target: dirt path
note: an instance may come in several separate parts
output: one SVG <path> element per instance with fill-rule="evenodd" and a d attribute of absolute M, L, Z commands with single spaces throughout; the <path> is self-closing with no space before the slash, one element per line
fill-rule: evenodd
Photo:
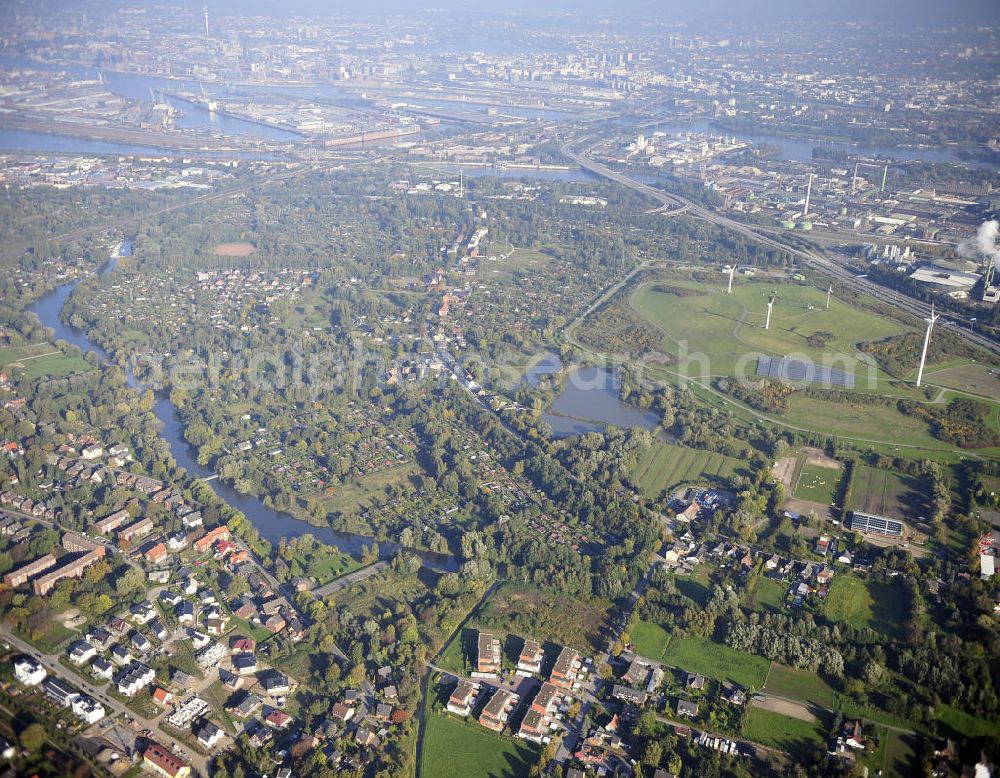
<path fill-rule="evenodd" d="M 806 463 L 810 465 L 826 468 L 835 469 L 839 471 L 842 467 L 842 463 L 828 456 L 821 449 L 809 447 L 803 447 L 800 452 L 806 457 Z"/>
<path fill-rule="evenodd" d="M 792 456 L 787 456 L 778 459 L 773 469 L 775 478 L 785 486 L 787 494 L 791 494 L 794 490 L 794 478 L 796 461 L 796 457 Z"/>
<path fill-rule="evenodd" d="M 753 699 L 752 705 L 767 711 L 783 715 L 810 723 L 816 723 L 816 717 L 810 712 L 806 706 L 800 703 L 784 699 L 771 696 L 766 696 L 763 700 Z"/>

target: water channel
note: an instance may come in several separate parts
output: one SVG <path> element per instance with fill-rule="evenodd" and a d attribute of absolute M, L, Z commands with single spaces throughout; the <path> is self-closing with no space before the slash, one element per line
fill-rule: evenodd
<path fill-rule="evenodd" d="M 240 493 L 216 479 L 207 482 L 217 496 L 236 510 L 242 512 L 257 529 L 262 537 L 275 544 L 282 538 L 293 538 L 308 534 L 325 543 L 357 557 L 375 541 L 371 538 L 356 534 L 337 531 L 327 526 L 314 526 L 291 515 L 268 507 L 258 498 Z M 84 353 L 93 352 L 103 362 L 109 362 L 108 354 L 97 344 L 89 340 L 84 333 L 71 326 L 63 324 L 60 317 L 62 308 L 80 280 L 75 280 L 59 286 L 39 298 L 29 309 L 36 314 L 43 325 L 55 331 L 55 337 L 77 346 Z M 196 477 L 207 478 L 214 474 L 197 462 L 195 452 L 183 436 L 183 427 L 176 408 L 165 395 L 156 396 L 153 411 L 162 426 L 161 433 L 178 465 Z M 460 563 L 451 555 L 415 550 L 426 566 L 439 571 L 456 572 Z M 399 544 L 377 540 L 382 557 L 392 556 L 400 548 Z M 113 258 L 98 272 L 102 275 L 113 271 L 118 259 Z M 131 246 L 126 240 L 120 250 L 121 257 L 131 254 Z M 144 388 L 133 376 L 128 375 L 129 385 L 136 389 Z"/>
<path fill-rule="evenodd" d="M 904 161 L 947 162 L 997 170 L 1000 166 L 980 160 L 962 160 L 957 147 L 933 148 L 884 144 L 841 143 L 748 130 L 729 130 L 706 118 L 698 118 L 691 121 L 667 120 L 655 127 L 672 133 L 691 132 L 730 136 L 745 142 L 780 147 L 778 157 L 783 160 L 805 162 L 811 160 L 814 146 L 827 146 L 849 154 Z M 354 95 L 330 84 L 303 85 L 209 84 L 145 75 L 104 72 L 104 78 L 110 91 L 128 99 L 150 100 L 150 93 L 185 91 L 219 98 L 268 94 L 312 98 L 347 104 L 362 102 Z M 191 153 L 114 142 L 62 137 L 39 132 L 0 129 L 0 149 L 19 151 L 128 154 L 157 152 L 183 156 Z M 225 136 L 245 135 L 270 140 L 293 142 L 300 137 L 297 133 L 247 120 L 210 112 L 203 106 L 165 96 L 165 100 L 185 112 L 178 120 L 179 127 L 208 129 Z M 565 118 L 573 115 L 539 109 L 525 109 L 489 105 L 474 102 L 424 100 L 413 98 L 413 103 L 457 110 L 482 110 L 495 106 L 499 113 L 519 114 L 529 118 Z M 95 68 L 61 66 L 14 57 L 0 57 L 0 69 L 64 70 L 80 78 L 95 78 L 99 75 Z M 579 171 L 545 171 L 551 175 L 545 177 L 579 180 Z M 515 174 L 529 176 L 538 172 L 524 170 Z"/>

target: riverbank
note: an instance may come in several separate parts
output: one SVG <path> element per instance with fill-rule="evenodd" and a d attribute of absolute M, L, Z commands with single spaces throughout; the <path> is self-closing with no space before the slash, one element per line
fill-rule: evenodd
<path fill-rule="evenodd" d="M 206 136 L 193 137 L 177 134 L 164 133 L 159 131 L 77 124 L 70 122 L 8 116 L 0 118 L 0 129 L 15 130 L 58 136 L 125 144 L 162 150 L 219 151 L 247 151 L 247 148 L 234 144 L 231 139 L 223 139 Z M 260 142 L 246 144 L 252 148 L 260 148 Z"/>
<path fill-rule="evenodd" d="M 216 474 L 199 464 L 194 450 L 183 436 L 183 426 L 177 409 L 166 395 L 160 394 L 155 397 L 153 412 L 161 426 L 160 436 L 167 444 L 176 465 L 192 477 L 202 479 L 222 502 L 234 511 L 241 514 L 255 527 L 261 538 L 275 545 L 281 540 L 311 534 L 319 541 L 359 558 L 377 543 L 382 558 L 390 558 L 403 548 L 399 545 L 352 533 L 340 532 L 327 525 L 313 525 L 291 514 L 270 508 L 260 498 L 241 494 L 217 478 L 210 478 Z M 98 344 L 90 340 L 87 335 L 62 321 L 61 312 L 67 300 L 81 280 L 76 278 L 40 296 L 28 309 L 37 316 L 43 325 L 53 330 L 55 338 L 71 343 L 85 353 L 94 353 L 102 364 L 113 364 L 111 356 Z M 436 572 L 456 572 L 460 561 L 450 555 L 412 549 L 407 549 L 417 555 L 425 567 Z M 113 255 L 97 274 L 104 275 L 113 272 L 118 260 Z M 129 387 L 139 391 L 146 389 L 135 377 L 127 373 Z M 132 250 L 129 243 L 126 251 L 119 249 L 119 255 L 126 256 Z"/>

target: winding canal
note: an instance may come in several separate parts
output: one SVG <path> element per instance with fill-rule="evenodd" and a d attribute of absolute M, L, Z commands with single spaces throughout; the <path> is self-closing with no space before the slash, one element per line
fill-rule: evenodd
<path fill-rule="evenodd" d="M 257 529 L 262 537 L 275 544 L 282 538 L 289 539 L 310 534 L 320 541 L 356 556 L 377 541 L 382 557 L 391 557 L 401 548 L 398 544 L 351 533 L 337 531 L 327 526 L 314 526 L 287 513 L 268 508 L 258 497 L 242 494 L 215 478 L 207 482 L 216 495 L 235 510 L 242 512 Z M 79 330 L 62 322 L 61 312 L 68 298 L 79 283 L 78 279 L 59 286 L 42 296 L 29 308 L 45 326 L 53 330 L 56 338 L 76 346 L 84 353 L 95 353 L 102 363 L 111 362 L 108 353 Z M 215 474 L 198 463 L 195 452 L 183 436 L 182 424 L 176 408 L 165 394 L 156 395 L 153 412 L 161 424 L 161 433 L 178 465 L 196 477 L 207 478 Z M 426 566 L 437 571 L 456 572 L 460 562 L 451 555 L 415 550 Z M 113 257 L 99 271 L 100 276 L 115 270 L 117 259 Z M 131 244 L 126 240 L 119 249 L 122 256 L 131 255 Z M 142 385 L 129 373 L 128 384 L 136 389 L 143 389 Z"/>

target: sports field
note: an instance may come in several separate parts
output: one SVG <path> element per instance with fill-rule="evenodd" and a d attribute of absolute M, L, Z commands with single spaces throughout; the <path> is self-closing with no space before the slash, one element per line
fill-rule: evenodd
<path fill-rule="evenodd" d="M 502 778 L 528 775 L 529 768 L 538 760 L 538 750 L 525 741 L 494 733 L 470 721 L 459 721 L 444 714 L 428 711 L 420 758 L 421 775 L 437 778 Z"/>
<path fill-rule="evenodd" d="M 922 515 L 922 505 L 926 499 L 920 479 L 895 473 L 891 471 L 873 468 L 865 465 L 857 465 L 854 472 L 853 495 L 853 508 L 878 515 L 906 520 Z"/>
<path fill-rule="evenodd" d="M 824 613 L 829 620 L 847 623 L 859 629 L 869 627 L 890 637 L 899 637 L 906 614 L 905 592 L 901 583 L 893 582 L 867 581 L 849 574 L 834 577 L 824 605 Z"/>
<path fill-rule="evenodd" d="M 794 493 L 794 498 L 830 506 L 835 500 L 842 475 L 842 470 L 807 463 L 802 466 L 797 484 Z"/>
<path fill-rule="evenodd" d="M 705 638 L 689 636 L 682 638 L 671 638 L 663 654 L 663 663 L 691 672 L 695 672 L 721 680 L 727 680 L 745 687 L 762 688 L 771 663 L 764 658 L 738 651 Z"/>
<path fill-rule="evenodd" d="M 897 322 L 848 306 L 835 298 L 827 311 L 825 290 L 774 279 L 755 281 L 738 278 L 730 296 L 721 284 L 701 283 L 685 279 L 649 283 L 641 287 L 631 299 L 635 309 L 665 332 L 664 349 L 679 355 L 680 343 L 685 343 L 688 355 L 700 352 L 708 358 L 710 375 L 733 375 L 739 363 L 743 362 L 741 374 L 756 371 L 756 359 L 741 360 L 746 354 L 759 353 L 775 356 L 804 355 L 819 364 L 856 372 L 858 388 L 867 388 L 869 381 L 868 365 L 856 357 L 856 344 L 901 333 L 905 329 Z M 777 292 L 769 330 L 764 329 L 768 297 Z M 692 293 L 687 297 L 659 290 L 662 285 L 684 289 Z M 872 377 L 883 377 L 878 368 L 872 368 Z"/>
<path fill-rule="evenodd" d="M 706 483 L 715 484 L 727 481 L 736 474 L 741 461 L 718 453 L 693 449 L 657 441 L 641 454 L 631 474 L 632 479 L 645 496 L 652 499 L 662 496 L 665 491 L 670 491 L 684 484 Z"/>

